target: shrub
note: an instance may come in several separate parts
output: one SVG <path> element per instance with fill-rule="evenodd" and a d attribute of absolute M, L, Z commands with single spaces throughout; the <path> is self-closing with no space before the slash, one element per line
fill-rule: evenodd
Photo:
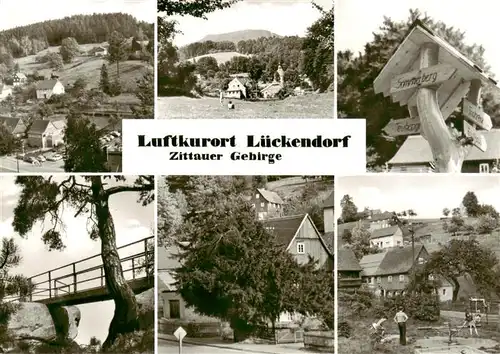
<path fill-rule="evenodd" d="M 417 320 L 433 322 L 438 321 L 440 317 L 440 306 L 438 294 L 412 293 L 403 295 L 392 298 L 388 298 L 384 299 L 381 305 L 377 306 L 374 312 L 379 317 L 383 316 L 389 319 L 389 315 L 397 312 L 399 307 L 403 307 L 410 318 L 417 319 Z"/>

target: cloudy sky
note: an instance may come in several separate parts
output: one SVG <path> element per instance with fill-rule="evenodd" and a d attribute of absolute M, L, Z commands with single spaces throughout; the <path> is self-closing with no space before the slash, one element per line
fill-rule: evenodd
<path fill-rule="evenodd" d="M 267 30 L 282 36 L 305 35 L 308 27 L 322 15 L 313 7 L 310 0 L 244 0 L 227 9 L 216 11 L 207 15 L 207 20 L 199 19 L 190 16 L 180 17 L 172 17 L 179 22 L 178 29 L 183 33 L 176 36 L 174 43 L 179 46 L 182 46 L 197 41 L 210 34 L 217 34 L 250 29 Z M 332 8 L 332 0 L 317 0 L 316 3 L 327 10 Z"/>
<path fill-rule="evenodd" d="M 339 50 L 350 49 L 356 53 L 362 51 L 365 44 L 373 39 L 373 32 L 377 32 L 385 16 L 389 17 L 396 21 L 408 19 L 409 9 L 419 9 L 435 19 L 466 32 L 465 41 L 470 44 L 476 43 L 483 45 L 486 51 L 485 58 L 496 77 L 500 77 L 500 43 L 496 31 L 492 30 L 491 24 L 498 22 L 498 8 L 496 2 L 488 0 L 444 0 L 440 1 L 430 0 L 380 0 L 376 1 L 356 0 L 336 0 L 335 47 Z"/>
<path fill-rule="evenodd" d="M 434 174 L 406 175 L 378 174 L 352 177 L 337 177 L 335 186 L 337 210 L 341 213 L 340 201 L 344 195 L 349 194 L 360 211 L 367 207 L 373 209 L 380 209 L 391 212 L 412 209 L 422 218 L 438 218 L 442 216 L 442 209 L 447 208 L 451 209 L 460 206 L 464 195 L 469 191 L 474 191 L 480 203 L 493 205 L 496 209 L 500 211 L 500 177 L 496 175 L 470 175 L 458 174 L 454 175 Z"/>
<path fill-rule="evenodd" d="M 146 21 L 152 23 L 155 21 L 156 13 L 156 0 L 73 0 L 69 1 L 51 0 L 38 1 L 28 0 L 0 0 L 0 30 L 2 30 L 49 20 L 59 19 L 65 17 L 79 14 L 110 13 L 120 12 L 130 14 L 139 20 Z"/>
<path fill-rule="evenodd" d="M 64 241 L 67 247 L 64 251 L 48 251 L 40 237 L 43 231 L 42 223 L 36 224 L 24 240 L 14 232 L 11 225 L 13 220 L 13 212 L 19 197 L 20 190 L 14 183 L 14 177 L 0 175 L 0 236 L 5 237 L 14 237 L 20 248 L 23 258 L 22 262 L 15 272 L 29 277 L 100 253 L 100 242 L 90 240 L 87 230 L 87 220 L 85 216 L 74 218 L 75 211 L 66 207 L 62 216 L 66 228 L 62 232 Z M 137 193 L 127 192 L 113 195 L 110 199 L 110 206 L 116 229 L 117 239 L 117 245 L 121 246 L 151 236 L 154 228 L 154 211 L 153 204 L 144 207 L 137 203 Z M 108 328 L 113 314 L 114 306 L 112 301 L 78 306 L 82 315 L 77 342 L 81 344 L 88 344 L 90 337 L 94 336 L 103 341 L 107 335 Z M 136 248 L 125 251 L 133 253 L 139 252 L 143 249 Z M 82 270 L 88 265 L 84 264 Z M 47 223 L 45 230 L 49 227 Z M 108 179 L 107 183 L 112 184 Z M 128 178 L 133 181 L 133 177 Z"/>

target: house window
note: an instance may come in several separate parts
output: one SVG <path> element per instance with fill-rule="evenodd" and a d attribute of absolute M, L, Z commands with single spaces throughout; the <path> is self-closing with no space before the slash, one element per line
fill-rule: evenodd
<path fill-rule="evenodd" d="M 303 242 L 299 242 L 301 243 L 297 243 L 297 253 L 300 254 L 304 254 L 305 252 L 305 246 Z"/>
<path fill-rule="evenodd" d="M 264 202 L 261 202 L 260 205 L 261 208 L 264 208 L 265 204 Z"/>
<path fill-rule="evenodd" d="M 479 172 L 482 173 L 489 173 L 489 164 L 487 163 L 481 163 L 479 166 Z"/>
<path fill-rule="evenodd" d="M 444 287 L 442 290 L 442 294 L 443 296 L 446 295 L 446 290 Z"/>
<path fill-rule="evenodd" d="M 178 300 L 169 300 L 170 318 L 175 319 L 180 319 L 180 301 Z"/>
<path fill-rule="evenodd" d="M 373 285 L 375 283 L 375 279 L 376 278 L 372 277 L 371 276 L 370 281 Z"/>
<path fill-rule="evenodd" d="M 377 283 L 381 283 L 381 277 L 377 277 Z"/>
<path fill-rule="evenodd" d="M 404 282 L 405 281 L 405 277 L 402 273 L 400 276 L 399 274 L 399 280 L 400 282 Z"/>
<path fill-rule="evenodd" d="M 255 197 L 257 199 L 259 199 L 259 194 L 256 194 Z"/>
<path fill-rule="evenodd" d="M 424 258 L 420 257 L 418 259 L 418 264 L 423 264 L 424 262 Z"/>
<path fill-rule="evenodd" d="M 431 273 L 428 277 L 428 280 L 432 280 L 430 281 L 434 280 L 434 277 Z"/>
<path fill-rule="evenodd" d="M 391 283 L 392 283 L 392 276 L 388 276 L 388 282 Z"/>

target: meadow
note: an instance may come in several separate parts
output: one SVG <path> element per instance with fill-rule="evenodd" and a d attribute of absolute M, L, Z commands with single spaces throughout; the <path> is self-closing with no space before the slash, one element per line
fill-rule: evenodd
<path fill-rule="evenodd" d="M 289 97 L 283 100 L 269 101 L 262 101 L 252 102 L 248 101 L 234 100 L 235 106 L 235 110 L 229 110 L 226 105 L 228 100 L 225 100 L 225 104 L 221 105 L 218 98 L 205 97 L 201 98 L 175 97 L 160 97 L 157 99 L 158 115 L 158 119 L 172 119 L 176 118 L 195 119 L 199 118 L 212 119 L 271 118 L 269 119 L 292 118 L 333 118 L 333 112 L 334 96 L 332 91 L 328 93 Z"/>
<path fill-rule="evenodd" d="M 49 52 L 59 52 L 59 47 L 54 46 L 46 49 L 36 54 L 17 59 L 16 60 L 20 67 L 20 71 L 26 74 L 30 74 L 36 72 L 40 75 L 44 75 L 48 79 L 54 71 L 59 77 L 59 79 L 64 85 L 75 82 L 78 78 L 83 78 L 87 83 L 87 89 L 98 88 L 100 79 L 100 71 L 103 64 L 107 64 L 109 77 L 111 81 L 115 80 L 117 71 L 116 64 L 110 65 L 107 60 L 101 57 L 82 55 L 75 57 L 72 63 L 65 64 L 62 70 L 56 70 L 49 68 L 47 63 L 36 63 L 36 57 L 45 55 Z M 145 62 L 135 60 L 129 61 L 120 62 L 120 81 L 125 92 L 133 92 L 136 88 L 136 80 L 141 78 L 147 65 Z M 80 45 L 81 52 L 85 52 L 102 44 L 97 43 L 93 44 Z"/>

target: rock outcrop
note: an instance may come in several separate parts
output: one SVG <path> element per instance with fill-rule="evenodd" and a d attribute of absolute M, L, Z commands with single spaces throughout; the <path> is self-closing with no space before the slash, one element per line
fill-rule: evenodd
<path fill-rule="evenodd" d="M 73 306 L 54 308 L 49 309 L 47 305 L 39 303 L 29 302 L 24 302 L 19 304 L 17 311 L 11 315 L 7 326 L 12 336 L 19 339 L 28 337 L 31 338 L 39 338 L 46 341 L 52 341 L 60 338 L 75 339 L 78 334 L 78 328 L 81 317 L 80 311 L 77 307 Z"/>
<path fill-rule="evenodd" d="M 139 325 L 141 330 L 146 330 L 149 328 L 154 328 L 154 322 L 155 300 L 155 292 L 153 287 L 141 293 L 136 295 L 136 299 L 139 309 Z"/>

